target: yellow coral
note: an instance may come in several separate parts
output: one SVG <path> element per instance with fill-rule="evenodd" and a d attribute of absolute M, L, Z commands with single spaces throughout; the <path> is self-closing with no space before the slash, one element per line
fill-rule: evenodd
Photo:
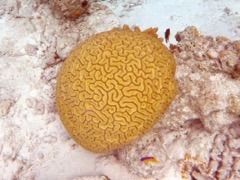
<path fill-rule="evenodd" d="M 175 70 L 176 67 L 174 58 L 170 51 L 162 44 L 163 38 L 157 38 L 156 32 L 157 28 L 149 29 L 142 32 L 136 27 L 133 32 L 128 26 L 124 26 L 123 29 L 115 28 L 113 30 L 97 34 L 91 37 L 81 44 L 73 51 L 65 62 L 62 68 L 57 81 L 56 96 L 57 109 L 61 120 L 67 130 L 73 139 L 83 147 L 93 152 L 103 153 L 120 148 L 130 143 L 141 135 L 147 132 L 159 119 L 177 94 L 177 83 L 174 78 Z"/>

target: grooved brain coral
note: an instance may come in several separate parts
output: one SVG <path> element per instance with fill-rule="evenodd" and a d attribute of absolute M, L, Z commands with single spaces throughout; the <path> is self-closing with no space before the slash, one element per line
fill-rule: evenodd
<path fill-rule="evenodd" d="M 57 109 L 61 120 L 67 130 L 73 139 L 83 147 L 93 152 L 103 153 L 120 148 L 130 143 L 141 135 L 147 132 L 159 119 L 177 94 L 177 83 L 174 77 L 176 67 L 174 58 L 170 51 L 162 44 L 163 39 L 157 37 L 156 33 L 157 29 L 148 29 L 142 32 L 136 26 L 133 32 L 127 25 L 122 29 L 115 28 L 111 31 L 100 33 L 91 37 L 79 45 L 70 55 L 64 63 L 57 81 L 56 96 Z"/>

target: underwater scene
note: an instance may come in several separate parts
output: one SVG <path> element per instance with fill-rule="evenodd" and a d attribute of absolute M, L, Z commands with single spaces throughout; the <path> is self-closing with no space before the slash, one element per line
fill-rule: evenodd
<path fill-rule="evenodd" d="M 198 0 L 194 1 L 180 0 L 22 0 L 0 0 L 0 180 L 240 180 L 240 0 Z"/>

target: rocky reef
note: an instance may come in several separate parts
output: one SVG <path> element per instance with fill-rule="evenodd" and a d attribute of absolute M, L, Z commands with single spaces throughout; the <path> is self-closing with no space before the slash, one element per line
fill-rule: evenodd
<path fill-rule="evenodd" d="M 232 42 L 226 38 L 222 37 L 213 38 L 213 37 L 201 35 L 195 27 L 188 27 L 183 31 L 177 33 L 176 38 L 178 42 L 176 45 L 171 45 L 170 47 L 176 59 L 177 67 L 176 75 L 179 85 L 179 93 L 167 112 L 151 132 L 131 145 L 119 151 L 118 157 L 130 167 L 134 173 L 150 178 L 166 177 L 170 174 L 175 178 L 192 179 L 206 179 L 210 178 L 217 179 L 238 179 L 240 166 L 239 162 L 240 155 L 239 150 L 240 136 L 239 132 L 240 124 L 240 81 L 238 68 L 240 61 L 240 41 L 236 41 Z M 139 160 L 144 156 L 152 156 L 156 158 L 159 163 L 153 163 L 147 166 Z M 173 169 L 181 171 L 181 176 L 175 174 Z"/>

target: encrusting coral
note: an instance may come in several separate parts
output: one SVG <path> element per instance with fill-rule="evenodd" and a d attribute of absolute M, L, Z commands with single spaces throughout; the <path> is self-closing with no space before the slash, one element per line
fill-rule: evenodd
<path fill-rule="evenodd" d="M 174 77 L 176 67 L 174 58 L 172 54 L 162 43 L 163 39 L 156 36 L 157 28 L 153 29 L 151 28 L 141 32 L 139 28 L 135 27 L 134 31 L 130 30 L 128 26 L 124 26 L 123 29 L 115 28 L 113 30 L 97 34 L 91 37 L 77 47 L 70 55 L 65 62 L 58 77 L 56 93 L 56 97 L 57 109 L 61 120 L 72 138 L 83 147 L 93 152 L 102 153 L 123 147 L 148 131 L 160 118 L 173 100 L 177 93 L 177 83 Z"/>

